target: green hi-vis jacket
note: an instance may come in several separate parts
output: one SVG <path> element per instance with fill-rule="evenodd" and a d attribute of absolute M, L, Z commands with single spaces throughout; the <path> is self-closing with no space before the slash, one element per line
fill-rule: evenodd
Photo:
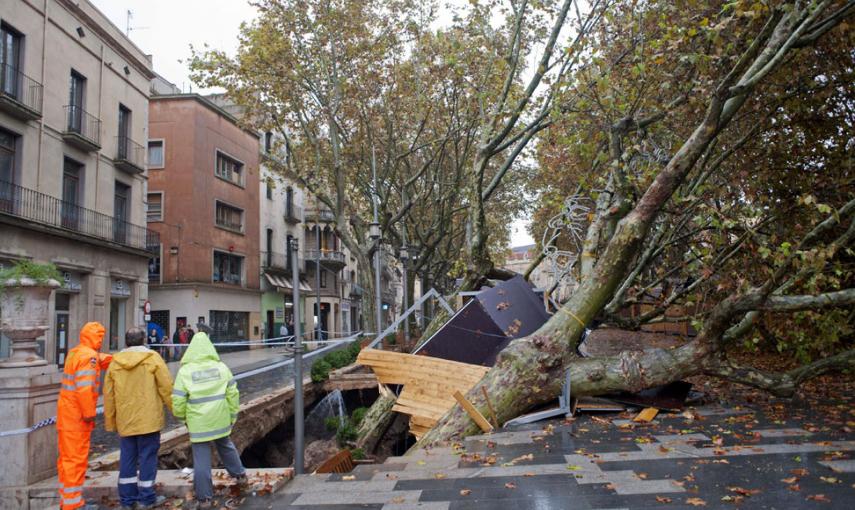
<path fill-rule="evenodd" d="M 239 392 L 231 371 L 220 359 L 207 334 L 201 332 L 194 335 L 181 360 L 181 366 L 177 374 L 172 393 L 173 412 L 176 418 L 186 422 L 191 442 L 196 443 L 210 441 L 229 435 L 236 420 L 239 406 Z"/>

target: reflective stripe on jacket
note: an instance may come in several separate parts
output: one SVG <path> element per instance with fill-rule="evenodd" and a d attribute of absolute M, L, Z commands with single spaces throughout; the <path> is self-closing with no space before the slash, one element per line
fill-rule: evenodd
<path fill-rule="evenodd" d="M 63 370 L 59 398 L 57 406 L 57 429 L 91 429 L 93 423 L 85 423 L 84 419 L 95 419 L 99 391 L 101 370 L 106 369 L 113 357 L 99 352 L 105 330 L 103 326 L 98 323 L 87 323 L 82 329 L 80 335 L 80 344 L 69 351 Z"/>
<path fill-rule="evenodd" d="M 175 417 L 186 422 L 191 442 L 204 442 L 228 436 L 237 417 L 239 402 L 239 393 L 236 383 L 229 368 L 221 362 L 217 353 L 207 334 L 200 332 L 195 335 L 181 360 L 181 367 L 177 374 L 172 394 L 173 412 Z"/>

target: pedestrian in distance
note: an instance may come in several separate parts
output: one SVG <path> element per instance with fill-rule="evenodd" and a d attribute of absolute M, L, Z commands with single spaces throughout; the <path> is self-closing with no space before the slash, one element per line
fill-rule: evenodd
<path fill-rule="evenodd" d="M 60 484 L 60 510 L 71 510 L 82 508 L 89 510 L 96 510 L 98 505 L 86 505 L 82 494 L 89 454 L 91 433 L 95 426 L 96 412 L 102 370 L 106 370 L 110 364 L 112 356 L 100 352 L 106 328 L 98 322 L 89 322 L 81 328 L 79 344 L 70 350 L 65 360 L 59 397 L 57 405 L 57 426 L 59 454 L 57 462 L 58 477 Z"/>
<path fill-rule="evenodd" d="M 130 328 L 125 335 L 127 348 L 116 354 L 105 376 L 104 389 L 105 430 L 118 431 L 120 438 L 120 460 L 118 490 L 122 510 L 141 509 L 150 509 L 161 505 L 167 498 L 155 494 L 155 483 L 160 442 L 160 432 L 165 424 L 164 404 L 172 410 L 172 380 L 166 364 L 158 353 L 144 345 L 145 332 L 138 328 Z"/>
<path fill-rule="evenodd" d="M 214 446 L 228 473 L 235 479 L 242 490 L 248 486 L 246 472 L 241 462 L 239 454 L 229 437 L 233 426 L 236 421 L 239 404 L 239 391 L 229 368 L 222 362 L 207 334 L 202 332 L 194 335 L 181 360 L 181 366 L 177 374 L 172 394 L 173 412 L 176 418 L 186 423 L 192 447 L 196 509 L 210 509 L 213 492 L 211 469 L 211 453 Z"/>

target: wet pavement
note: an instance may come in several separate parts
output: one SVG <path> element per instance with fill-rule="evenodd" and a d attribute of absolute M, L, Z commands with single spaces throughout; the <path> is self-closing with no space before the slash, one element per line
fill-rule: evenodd
<path fill-rule="evenodd" d="M 294 384 L 293 363 L 272 370 L 241 378 L 242 374 L 284 361 L 293 358 L 292 353 L 288 348 L 266 348 L 267 355 L 260 358 L 256 354 L 247 360 L 247 356 L 240 356 L 241 353 L 232 353 L 223 355 L 223 359 L 230 367 L 233 373 L 238 379 L 237 383 L 240 394 L 240 401 L 242 403 Z M 91 437 L 90 459 L 105 454 L 119 448 L 119 438 L 116 433 L 104 431 L 103 414 L 99 414 L 96 421 L 96 425 Z M 173 416 L 167 412 L 166 423 L 163 433 L 181 426 Z M 304 375 L 310 373 L 312 363 L 323 356 L 309 356 L 304 358 Z M 174 363 L 170 363 L 170 369 L 174 368 L 173 372 L 177 371 L 177 366 L 173 367 Z M 230 356 L 235 358 L 234 362 L 229 360 Z"/>
<path fill-rule="evenodd" d="M 464 510 L 469 508 L 526 510 L 535 509 L 733 508 L 768 509 L 820 508 L 833 509 L 853 508 L 855 493 L 855 410 L 851 393 L 840 400 L 816 405 L 802 401 L 758 402 L 700 407 L 681 413 L 661 414 L 650 424 L 631 423 L 632 414 L 584 415 L 568 420 L 556 420 L 473 438 L 451 446 L 388 459 L 382 464 L 358 466 L 353 473 L 298 477 L 273 496 L 246 499 L 242 509 L 292 508 L 309 510 L 384 509 Z"/>

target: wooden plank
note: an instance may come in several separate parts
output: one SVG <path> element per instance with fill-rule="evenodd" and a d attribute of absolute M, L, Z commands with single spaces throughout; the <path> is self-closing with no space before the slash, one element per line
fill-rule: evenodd
<path fill-rule="evenodd" d="M 364 364 L 372 369 L 381 368 L 403 375 L 424 378 L 429 378 L 438 374 L 444 374 L 451 378 L 469 381 L 476 381 L 481 379 L 488 370 L 481 367 L 470 366 L 469 368 L 454 366 L 449 366 L 442 364 L 425 363 L 409 359 L 403 359 L 394 361 L 386 360 L 378 361 L 368 360 Z"/>
<path fill-rule="evenodd" d="M 633 422 L 649 422 L 653 420 L 660 410 L 656 408 L 649 407 L 644 409 L 637 415 L 633 418 Z"/>
<path fill-rule="evenodd" d="M 392 409 L 397 412 L 411 416 L 417 416 L 436 421 L 440 419 L 445 413 L 445 411 L 441 412 L 429 411 L 431 410 L 418 409 L 403 405 L 395 404 Z"/>
<path fill-rule="evenodd" d="M 499 428 L 497 417 L 494 409 L 491 403 L 485 386 L 481 385 L 481 389 L 487 404 L 489 412 L 491 416 L 492 423 L 495 428 Z"/>
<path fill-rule="evenodd" d="M 360 364 L 367 364 L 362 362 L 363 360 L 367 361 L 374 360 L 409 364 L 415 366 L 443 366 L 454 369 L 463 370 L 470 370 L 477 369 L 486 372 L 490 368 L 465 363 L 426 356 L 422 356 L 404 353 L 398 353 L 390 351 L 383 351 L 375 349 L 365 349 L 359 352 L 357 360 Z"/>
<path fill-rule="evenodd" d="M 472 387 L 480 381 L 481 377 L 476 378 L 462 377 L 440 371 L 430 370 L 421 371 L 418 369 L 409 370 L 408 367 L 381 367 L 377 366 L 371 368 L 379 380 L 385 381 L 389 384 L 406 384 L 415 382 L 426 383 L 441 381 L 450 385 L 463 385 L 467 387 Z"/>
<path fill-rule="evenodd" d="M 492 426 L 470 402 L 465 398 L 461 392 L 457 391 L 452 395 L 481 429 L 484 433 L 492 432 L 493 428 Z"/>

